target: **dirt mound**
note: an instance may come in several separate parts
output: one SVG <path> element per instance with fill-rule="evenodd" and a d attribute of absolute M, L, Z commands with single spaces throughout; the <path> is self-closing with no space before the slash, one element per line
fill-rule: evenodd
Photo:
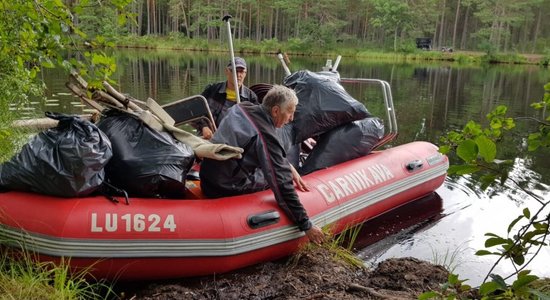
<path fill-rule="evenodd" d="M 352 266 L 334 258 L 333 254 L 325 249 L 318 248 L 298 254 L 287 260 L 262 264 L 242 271 L 222 275 L 205 277 L 191 280 L 181 279 L 176 281 L 151 283 L 131 288 L 126 287 L 125 291 L 120 294 L 122 299 L 155 299 L 417 299 L 418 294 L 431 289 L 437 289 L 440 283 L 446 282 L 448 274 L 445 268 L 412 258 L 389 259 L 383 262 L 373 271 Z"/>

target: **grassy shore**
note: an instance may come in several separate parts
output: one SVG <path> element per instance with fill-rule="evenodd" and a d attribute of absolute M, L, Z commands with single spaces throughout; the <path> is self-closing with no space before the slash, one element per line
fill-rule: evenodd
<path fill-rule="evenodd" d="M 47 262 L 41 263 L 34 259 L 34 254 L 9 248 L 3 248 L 0 255 L 0 299 L 34 299 L 57 300 L 64 299 L 68 300 L 77 299 L 104 299 L 114 296 L 111 286 L 100 281 L 98 282 L 88 280 L 86 271 L 76 273 L 70 272 L 68 261 L 63 261 L 58 264 L 51 262 Z"/>
<path fill-rule="evenodd" d="M 458 51 L 446 52 L 434 50 L 428 51 L 411 48 L 400 52 L 386 51 L 382 49 L 367 48 L 354 45 L 339 45 L 335 47 L 320 48 L 309 45 L 305 42 L 297 39 L 285 42 L 280 42 L 275 39 L 257 42 L 250 40 L 234 40 L 234 49 L 236 53 L 247 54 L 273 54 L 280 51 L 295 56 L 305 55 L 310 56 L 342 55 L 344 57 L 354 57 L 358 59 L 374 59 L 386 61 L 450 61 L 468 64 L 498 63 L 507 64 L 527 64 L 548 66 L 550 61 L 550 54 L 494 53 L 488 53 L 477 51 Z M 115 44 L 120 48 L 166 49 L 174 50 L 214 52 L 228 52 L 228 43 L 222 40 L 210 41 L 199 39 L 192 39 L 176 36 L 165 37 L 147 36 L 142 37 L 134 36 L 117 37 Z"/>

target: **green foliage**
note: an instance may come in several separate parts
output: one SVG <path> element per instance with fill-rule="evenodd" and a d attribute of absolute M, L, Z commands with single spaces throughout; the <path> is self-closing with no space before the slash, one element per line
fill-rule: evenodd
<path fill-rule="evenodd" d="M 442 143 L 439 151 L 451 155 L 455 155 L 459 162 L 449 167 L 449 173 L 461 175 L 474 173 L 481 174 L 482 189 L 492 185 L 509 181 L 539 202 L 540 206 L 534 214 L 527 207 L 509 224 L 505 236 L 492 233 L 486 233 L 485 249 L 477 251 L 476 255 L 482 256 L 489 255 L 498 256 L 497 260 L 489 272 L 492 281 L 486 281 L 480 286 L 479 291 L 483 299 L 533 299 L 539 297 L 550 299 L 539 291 L 533 289 L 528 285 L 537 279 L 535 275 L 530 275 L 528 270 L 524 270 L 536 255 L 541 247 L 548 246 L 546 241 L 550 233 L 548 216 L 543 212 L 550 203 L 531 193 L 509 177 L 511 162 L 498 159 L 498 149 L 500 141 L 515 128 L 515 120 L 506 116 L 507 108 L 503 106 L 499 106 L 487 116 L 488 122 L 486 126 L 471 121 L 466 124 L 462 130 L 449 132 L 440 139 Z M 542 111 L 542 120 L 537 120 L 539 125 L 537 132 L 528 134 L 528 150 L 535 151 L 541 147 L 550 147 L 550 118 L 545 116 L 546 109 L 550 103 L 550 83 L 544 86 L 546 92 L 542 101 L 533 104 L 532 107 Z M 503 260 L 507 260 L 515 267 L 517 278 L 512 285 L 507 285 L 504 278 L 490 272 Z M 438 297 L 444 294 L 434 292 L 424 296 L 429 297 Z"/>
<path fill-rule="evenodd" d="M 481 181 L 483 189 L 499 182 L 502 183 L 508 178 L 508 173 L 512 164 L 511 161 L 497 159 L 497 143 L 501 140 L 503 132 L 512 130 L 515 126 L 515 122 L 512 118 L 506 117 L 507 108 L 504 106 L 499 106 L 486 116 L 490 125 L 485 129 L 479 124 L 473 121 L 468 122 L 461 131 L 452 131 L 440 138 L 441 144 L 440 151 L 445 154 L 450 154 L 451 150 L 463 162 L 459 164 L 453 164 L 449 169 L 449 174 L 455 174 L 462 175 L 474 173 L 482 173 Z"/>
<path fill-rule="evenodd" d="M 110 78 L 116 67 L 113 59 L 106 55 L 103 49 L 112 45 L 93 24 L 86 28 L 87 18 L 101 22 L 103 30 L 108 26 L 118 27 L 127 17 L 121 9 L 132 0 L 123 0 L 101 1 L 98 9 L 90 0 L 82 0 L 72 7 L 68 7 L 60 0 L 39 0 L 35 1 L 19 0 L 0 0 L 0 55 L 0 148 L 3 154 L 2 159 L 11 156 L 20 140 L 20 135 L 13 130 L 12 122 L 19 117 L 16 108 L 23 107 L 30 97 L 42 97 L 45 86 L 39 75 L 43 68 L 49 68 L 60 66 L 68 70 L 76 69 L 92 86 L 101 87 L 101 82 Z M 80 18 L 87 32 L 94 34 L 90 37 L 75 23 Z M 67 59 L 67 51 L 78 52 L 73 58 Z M 83 49 L 84 44 L 87 48 Z"/>
<path fill-rule="evenodd" d="M 491 274 L 492 281 L 483 283 L 479 288 L 479 293 L 482 297 L 482 299 L 549 299 L 550 296 L 546 295 L 541 292 L 530 287 L 531 282 L 532 283 L 539 278 L 538 277 L 530 274 L 530 271 L 520 271 L 517 275 L 517 279 L 510 285 L 506 284 L 505 280 L 500 275 Z"/>
<path fill-rule="evenodd" d="M 550 147 L 550 116 L 545 116 L 546 111 L 550 105 L 550 82 L 544 86 L 545 92 L 543 99 L 540 102 L 534 103 L 531 106 L 535 109 L 541 111 L 542 117 L 541 115 L 542 121 L 539 122 L 538 132 L 531 133 L 528 138 L 528 148 L 530 151 L 534 151 L 541 147 Z"/>
<path fill-rule="evenodd" d="M 451 273 L 448 277 L 447 282 L 443 283 L 438 291 L 429 291 L 421 294 L 418 297 L 419 300 L 433 299 L 464 299 L 475 298 L 471 297 L 472 293 L 472 287 L 464 283 L 468 280 L 459 279 L 459 276 Z"/>
<path fill-rule="evenodd" d="M 71 272 L 69 268 L 69 262 L 62 259 L 60 263 L 56 264 L 49 262 L 41 263 L 36 261 L 32 253 L 12 249 L 3 249 L 0 259 L 0 294 L 2 299 L 103 299 L 110 297 L 115 296 L 110 286 L 100 281 L 93 283 L 89 283 L 86 279 L 87 274 L 86 270 L 78 272 Z"/>
<path fill-rule="evenodd" d="M 93 39 L 99 36 L 109 37 L 110 38 L 127 33 L 124 26 L 127 19 L 133 19 L 136 15 L 128 13 L 120 13 L 116 8 L 114 9 L 107 3 L 99 2 L 99 5 L 90 5 L 90 3 L 83 5 L 83 2 L 89 2 L 89 0 L 84 1 L 80 1 L 80 5 L 75 8 L 75 12 L 78 13 L 78 27 L 85 35 L 89 39 Z"/>
<path fill-rule="evenodd" d="M 290 50 L 291 51 L 297 51 L 307 53 L 311 51 L 312 47 L 308 42 L 300 38 L 292 38 L 288 40 L 286 49 Z"/>

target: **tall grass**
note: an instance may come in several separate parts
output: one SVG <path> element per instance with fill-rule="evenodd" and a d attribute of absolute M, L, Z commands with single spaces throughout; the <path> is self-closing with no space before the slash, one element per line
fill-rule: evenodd
<path fill-rule="evenodd" d="M 460 263 L 460 254 L 467 250 L 464 247 L 464 243 L 452 250 L 446 249 L 444 253 L 436 251 L 432 248 L 432 263 L 443 266 L 445 269 L 452 273 L 454 273 L 455 270 Z"/>
<path fill-rule="evenodd" d="M 363 224 L 361 224 L 347 228 L 339 234 L 333 238 L 328 241 L 327 246 L 328 248 L 333 254 L 336 259 L 341 260 L 353 266 L 358 267 L 364 267 L 364 263 L 361 259 L 357 257 L 353 251 L 353 246 L 361 230 Z"/>
<path fill-rule="evenodd" d="M 104 299 L 115 296 L 115 294 L 110 286 L 102 282 L 95 282 L 91 283 L 87 281 L 87 271 L 71 272 L 68 260 L 62 259 L 60 263 L 56 264 L 52 262 L 39 262 L 35 259 L 34 255 L 26 251 L 9 248 L 3 248 L 0 257 L 0 299 L 44 299 L 59 300 L 64 299 L 68 300 L 77 299 Z"/>
<path fill-rule="evenodd" d="M 337 261 L 341 261 L 348 265 L 350 265 L 359 268 L 364 268 L 365 266 L 363 261 L 354 254 L 353 250 L 353 246 L 360 232 L 362 224 L 360 224 L 346 229 L 337 235 L 334 235 L 331 227 L 327 226 L 322 229 L 326 237 L 330 237 L 322 244 L 318 245 L 311 243 L 306 244 L 304 248 L 295 255 L 291 261 L 291 263 L 296 263 L 302 254 L 320 247 L 327 250 Z"/>

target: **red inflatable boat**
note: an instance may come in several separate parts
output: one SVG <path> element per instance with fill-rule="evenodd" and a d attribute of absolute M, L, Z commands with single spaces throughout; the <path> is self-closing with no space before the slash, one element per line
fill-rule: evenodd
<path fill-rule="evenodd" d="M 102 196 L 78 198 L 63 198 L 16 191 L 0 193 L 0 242 L 5 246 L 22 247 L 36 254 L 43 261 L 56 261 L 70 256 L 69 264 L 76 269 L 85 269 L 98 279 L 132 280 L 186 277 L 225 272 L 286 256 L 296 251 L 307 239 L 279 208 L 270 190 L 245 195 L 214 199 L 203 199 L 199 182 L 189 180 L 186 184 L 188 194 L 185 200 L 130 198 L 128 204 L 123 201 L 116 203 Z M 313 223 L 321 227 L 328 225 L 334 234 L 434 192 L 444 182 L 449 164 L 447 157 L 439 153 L 437 147 L 427 142 L 414 142 L 371 153 L 365 156 L 314 172 L 303 177 L 312 191 L 297 192 Z M 397 136 L 397 127 L 389 83 L 379 80 L 338 78 L 342 82 L 376 83 L 381 85 L 388 114 L 387 128 L 389 133 L 381 140 L 380 145 Z"/>
<path fill-rule="evenodd" d="M 102 196 L 68 199 L 22 192 L 0 193 L 0 239 L 9 246 L 23 247 L 38 254 L 42 260 L 58 260 L 62 257 L 71 257 L 70 265 L 77 268 L 88 268 L 96 278 L 129 280 L 183 277 L 225 272 L 261 262 L 273 260 L 294 253 L 306 239 L 279 208 L 270 190 L 239 196 L 216 199 L 200 199 L 200 191 L 195 182 L 188 182 L 193 199 L 183 200 L 149 199 L 131 198 L 128 205 L 123 202 L 114 203 Z M 443 183 L 448 167 L 447 157 L 439 153 L 434 145 L 424 142 L 415 142 L 381 151 L 304 176 L 311 188 L 311 192 L 299 192 L 300 198 L 314 224 L 323 226 L 331 224 L 335 233 L 433 192 Z"/>

